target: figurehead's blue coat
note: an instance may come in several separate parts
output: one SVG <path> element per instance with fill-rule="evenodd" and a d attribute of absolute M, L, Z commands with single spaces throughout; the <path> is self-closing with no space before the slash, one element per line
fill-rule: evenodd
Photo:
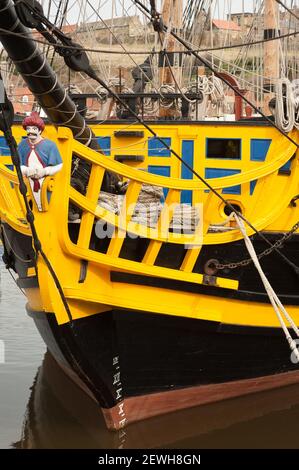
<path fill-rule="evenodd" d="M 25 139 L 19 144 L 18 149 L 21 161 L 21 165 L 28 166 L 28 159 L 33 148 L 44 167 L 55 166 L 63 163 L 61 156 L 56 143 L 48 139 L 44 139 L 37 144 L 33 145 L 30 144 L 28 139 Z"/>

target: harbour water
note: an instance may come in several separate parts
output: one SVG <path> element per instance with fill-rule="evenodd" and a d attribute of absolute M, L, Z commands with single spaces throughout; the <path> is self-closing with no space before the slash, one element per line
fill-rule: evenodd
<path fill-rule="evenodd" d="M 6 448 L 12 445 L 13 442 L 19 439 L 31 385 L 38 366 L 41 364 L 42 358 L 45 351 L 45 347 L 31 319 L 27 316 L 25 311 L 26 297 L 21 293 L 6 269 L 1 259 L 0 264 L 1 283 L 0 288 L 0 340 L 3 347 L 4 344 L 5 361 L 0 363 L 0 448 Z M 2 257 L 2 248 L 0 245 L 0 260 Z"/>
<path fill-rule="evenodd" d="M 108 432 L 105 428 L 102 416 L 93 402 L 65 376 L 48 353 L 31 320 L 25 313 L 25 298 L 17 288 L 1 262 L 0 339 L 5 344 L 5 362 L 0 364 L 0 448 L 88 448 L 107 449 L 122 448 L 135 449 L 166 448 L 170 449 L 263 448 L 299 448 L 299 385 L 293 386 L 192 409 L 152 419 L 132 425 L 117 433 Z"/>

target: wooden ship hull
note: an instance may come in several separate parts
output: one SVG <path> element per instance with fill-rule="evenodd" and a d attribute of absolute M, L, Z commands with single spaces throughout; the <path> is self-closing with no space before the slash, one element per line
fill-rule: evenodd
<path fill-rule="evenodd" d="M 48 352 L 47 352 L 34 380 L 24 419 L 22 437 L 13 447 L 24 449 L 86 448 L 109 449 L 131 449 L 184 448 L 192 442 L 200 448 L 211 445 L 218 448 L 223 448 L 233 441 L 238 447 L 264 448 L 270 437 L 262 430 L 269 427 L 278 414 L 283 412 L 285 417 L 295 423 L 298 415 L 298 384 L 269 392 L 264 392 L 175 412 L 138 422 L 111 434 L 106 428 L 104 420 L 95 402 L 71 381 Z M 271 448 L 293 447 L 297 437 L 288 435 L 283 437 L 278 429 L 271 434 Z M 248 431 L 256 430 L 248 443 Z M 72 432 L 66 433 L 66 429 Z"/>

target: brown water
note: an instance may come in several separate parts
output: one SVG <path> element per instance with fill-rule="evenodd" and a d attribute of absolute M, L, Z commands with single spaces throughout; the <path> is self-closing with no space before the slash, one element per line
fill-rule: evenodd
<path fill-rule="evenodd" d="M 137 423 L 118 433 L 108 432 L 96 405 L 64 375 L 49 354 L 45 354 L 45 347 L 38 334 L 31 319 L 25 313 L 25 297 L 19 292 L 3 265 L 1 265 L 0 340 L 5 341 L 6 353 L 6 362 L 0 365 L 0 448 L 18 447 L 25 448 L 92 448 L 103 449 L 126 448 L 144 448 L 192 449 L 217 448 L 299 448 L 299 385 L 293 386 L 192 409 Z"/>

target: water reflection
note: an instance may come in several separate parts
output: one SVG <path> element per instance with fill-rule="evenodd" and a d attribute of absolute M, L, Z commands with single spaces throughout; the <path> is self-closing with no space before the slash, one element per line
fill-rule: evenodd
<path fill-rule="evenodd" d="M 26 313 L 25 308 L 26 298 L 19 290 L 10 276 L 4 265 L 1 261 L 2 252 L 2 248 L 0 245 L 0 342 L 2 340 L 5 347 L 5 363 L 0 363 L 0 449 L 10 447 L 12 441 L 19 437 L 25 408 L 28 401 L 29 389 L 38 366 L 41 362 L 46 348 L 32 320 Z"/>
<path fill-rule="evenodd" d="M 46 353 L 43 362 L 36 375 L 27 408 L 21 441 L 14 444 L 19 448 L 95 448 L 102 449 L 125 448 L 132 449 L 137 448 L 185 448 L 299 448 L 299 389 L 298 385 L 195 408 L 151 419 L 131 425 L 125 430 L 115 433 L 106 430 L 102 416 L 94 402 L 66 377 L 49 353 Z"/>

